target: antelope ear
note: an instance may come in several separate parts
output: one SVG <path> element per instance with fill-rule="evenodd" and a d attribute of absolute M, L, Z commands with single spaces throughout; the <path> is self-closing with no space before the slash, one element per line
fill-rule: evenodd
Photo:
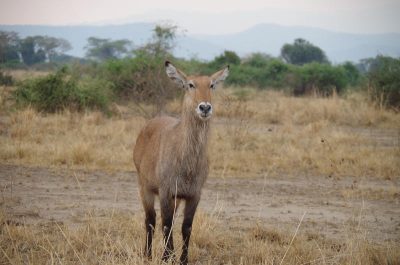
<path fill-rule="evenodd" d="M 211 76 L 212 82 L 214 85 L 215 86 L 219 83 L 225 80 L 226 78 L 229 74 L 229 66 L 228 64 L 225 68 L 215 73 Z"/>
<path fill-rule="evenodd" d="M 183 87 L 185 87 L 187 83 L 187 78 L 186 74 L 181 71 L 174 66 L 168 61 L 165 62 L 166 72 L 169 78 L 179 85 Z"/>

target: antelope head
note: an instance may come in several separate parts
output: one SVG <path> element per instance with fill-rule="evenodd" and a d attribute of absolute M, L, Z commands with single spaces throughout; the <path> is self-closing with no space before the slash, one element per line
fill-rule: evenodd
<path fill-rule="evenodd" d="M 223 69 L 217 72 L 210 76 L 188 76 L 183 72 L 178 69 L 168 61 L 165 61 L 166 72 L 170 79 L 171 79 L 185 90 L 185 94 L 183 104 L 183 112 L 192 112 L 199 120 L 204 121 L 208 120 L 212 116 L 213 110 L 211 101 L 211 97 L 212 91 L 216 88 L 218 84 L 225 80 L 229 73 L 229 65 Z"/>

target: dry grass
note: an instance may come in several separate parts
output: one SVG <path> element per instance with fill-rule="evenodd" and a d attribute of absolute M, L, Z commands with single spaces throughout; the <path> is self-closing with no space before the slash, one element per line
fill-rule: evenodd
<path fill-rule="evenodd" d="M 49 74 L 49 71 L 45 71 L 29 70 L 24 70 L 20 69 L 22 70 L 12 70 L 7 73 L 12 76 L 15 79 L 19 81 L 25 80 L 29 78 L 43 77 Z"/>
<path fill-rule="evenodd" d="M 400 166 L 398 162 L 400 157 L 400 115 L 393 112 L 374 108 L 358 94 L 353 94 L 344 99 L 335 97 L 331 98 L 297 98 L 289 97 L 277 92 L 259 92 L 247 89 L 246 96 L 233 90 L 221 90 L 216 96 L 215 103 L 217 116 L 214 120 L 209 149 L 210 153 L 212 174 L 219 176 L 253 176 L 267 171 L 294 174 L 304 173 L 328 176 L 373 176 L 390 179 L 400 177 Z M 108 118 L 98 112 L 91 112 L 83 114 L 66 112 L 52 115 L 40 114 L 29 108 L 9 114 L 3 114 L 0 120 L 0 159 L 4 162 L 16 164 L 112 170 L 132 170 L 131 153 L 137 134 L 146 122 L 144 118 L 127 106 L 114 106 L 118 115 Z M 179 100 L 169 104 L 167 111 L 175 114 L 179 112 Z"/>
<path fill-rule="evenodd" d="M 394 243 L 385 243 L 381 245 L 372 244 L 363 237 L 363 231 L 356 228 L 347 233 L 347 237 L 339 241 L 329 240 L 311 233 L 303 232 L 300 225 L 299 231 L 294 237 L 296 228 L 299 224 L 293 223 L 293 227 L 288 227 L 284 229 L 271 229 L 260 223 L 256 223 L 253 228 L 245 230 L 225 226 L 216 215 L 207 215 L 200 212 L 195 219 L 191 244 L 190 261 L 196 264 L 312 264 L 400 264 L 400 247 Z M 159 264 L 163 247 L 161 231 L 157 228 L 154 244 L 154 250 L 153 261 L 148 261 L 142 256 L 143 251 L 144 233 L 141 216 L 111 211 L 106 213 L 89 212 L 80 227 L 71 227 L 61 223 L 27 224 L 9 222 L 4 214 L 0 216 L 0 264 L 153 264 Z M 181 244 L 180 235 L 175 231 L 176 248 L 180 250 Z M 179 217 L 176 226 L 180 225 L 181 217 Z"/>
<path fill-rule="evenodd" d="M 244 101 L 242 94 L 236 95 L 231 90 L 227 90 L 217 97 L 217 115 L 224 118 L 217 121 L 210 150 L 213 157 L 218 158 L 212 164 L 214 171 L 222 172 L 226 175 L 237 174 L 257 174 L 267 171 L 283 172 L 293 174 L 303 173 L 332 176 L 375 176 L 387 178 L 400 177 L 400 166 L 398 162 L 400 158 L 400 115 L 389 111 L 379 110 L 368 104 L 360 94 L 353 94 L 345 99 L 336 97 L 328 98 L 297 98 L 289 97 L 277 92 L 257 92 L 250 89 Z"/>
<path fill-rule="evenodd" d="M 352 94 L 345 98 L 292 98 L 277 92 L 260 92 L 249 89 L 238 91 L 228 89 L 218 91 L 215 100 L 216 116 L 214 120 L 210 144 L 211 174 L 217 177 L 241 176 L 248 177 L 266 173 L 279 175 L 283 172 L 291 175 L 308 174 L 337 177 L 348 176 L 362 177 L 367 176 L 397 180 L 400 175 L 400 146 L 400 114 L 376 108 L 369 104 L 360 94 Z M 146 121 L 132 106 L 115 106 L 115 116 L 109 118 L 98 112 L 45 114 L 29 109 L 12 112 L 5 108 L 0 108 L 0 162 L 4 163 L 50 167 L 58 167 L 110 170 L 133 170 L 132 149 L 137 135 Z M 344 239 L 328 239 L 321 235 L 303 230 L 299 219 L 288 226 L 271 228 L 260 222 L 251 222 L 244 228 L 240 222 L 236 224 L 221 220 L 217 214 L 208 215 L 200 212 L 195 219 L 189 259 L 196 264 L 376 264 L 400 264 L 400 247 L 398 242 L 375 243 L 367 240 L 359 218 L 355 216 L 354 221 L 343 226 Z M 159 226 L 157 226 L 153 261 L 149 262 L 141 255 L 144 241 L 143 215 L 114 212 L 89 212 L 78 226 L 52 222 L 48 223 L 28 224 L 14 221 L 0 209 L 0 264 L 159 264 L 163 246 Z M 372 187 L 343 190 L 342 196 L 348 198 L 364 196 L 371 198 L 384 199 L 398 198 L 399 190 L 396 186 L 389 190 L 377 190 Z M 179 112 L 179 100 L 168 104 L 167 111 L 174 114 Z M 175 229 L 176 247 L 181 248 L 179 229 Z M 182 219 L 179 215 L 175 228 L 179 226 Z M 142 110 L 151 110 L 151 106 L 142 106 Z M 293 236 L 299 224 L 299 233 Z M 2 93 L 0 103 L 6 97 Z"/>
<path fill-rule="evenodd" d="M 3 130 L 0 141 L 2 148 L 0 152 L 0 159 L 12 163 L 27 165 L 81 167 L 91 169 L 97 169 L 132 170 L 132 150 L 135 139 L 140 129 L 145 123 L 145 119 L 141 117 L 133 117 L 128 119 L 110 118 L 104 117 L 102 113 L 94 112 L 83 114 L 66 112 L 52 115 L 40 114 L 30 108 L 14 113 L 5 119 Z"/>

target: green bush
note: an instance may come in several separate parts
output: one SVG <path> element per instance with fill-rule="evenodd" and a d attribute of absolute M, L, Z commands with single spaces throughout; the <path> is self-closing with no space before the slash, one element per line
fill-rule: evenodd
<path fill-rule="evenodd" d="M 265 69 L 265 75 L 263 76 L 263 80 L 265 80 L 261 83 L 272 87 L 274 87 L 279 88 L 287 85 L 286 80 L 287 80 L 287 76 L 290 71 L 290 69 L 288 65 L 277 59 L 272 59 L 267 65 Z"/>
<path fill-rule="evenodd" d="M 334 90 L 339 93 L 345 88 L 348 84 L 346 77 L 346 73 L 342 66 L 333 66 L 326 64 L 315 63 L 311 63 L 295 68 L 295 80 L 293 85 L 294 89 L 293 92 L 295 95 L 299 95 L 312 93 L 316 93 L 325 96 L 332 94 Z"/>
<path fill-rule="evenodd" d="M 244 59 L 243 60 L 243 64 L 248 65 L 254 67 L 260 68 L 265 67 L 268 65 L 269 61 L 273 59 L 270 55 L 262 53 L 252 53 L 252 54 Z"/>
<path fill-rule="evenodd" d="M 229 77 L 226 79 L 225 84 L 230 85 L 242 87 L 243 86 L 247 86 L 260 87 L 260 83 L 259 85 L 258 82 L 260 75 L 260 70 L 254 67 L 244 65 L 240 65 L 238 66 L 234 66 L 230 67 Z"/>
<path fill-rule="evenodd" d="M 347 82 L 349 85 L 354 87 L 359 85 L 361 81 L 362 77 L 359 70 L 357 68 L 353 63 L 349 62 L 346 62 L 340 66 L 344 69 Z"/>
<path fill-rule="evenodd" d="M 212 61 L 208 63 L 208 69 L 207 74 L 211 74 L 221 69 L 227 65 L 234 66 L 240 65 L 241 61 L 240 57 L 233 51 L 228 51 L 227 49 L 224 53 L 216 57 Z"/>
<path fill-rule="evenodd" d="M 55 73 L 42 77 L 28 79 L 18 84 L 14 96 L 18 105 L 30 105 L 40 111 L 49 112 L 54 112 L 66 109 L 76 110 L 93 109 L 98 109 L 106 111 L 110 100 L 110 84 L 100 80 L 95 80 L 90 78 L 84 79 L 68 74 L 68 68 L 62 68 Z"/>
<path fill-rule="evenodd" d="M 377 56 L 371 65 L 367 75 L 369 85 L 370 95 L 373 101 L 378 103 L 383 106 L 389 106 L 400 110 L 400 59 L 382 56 Z"/>
<path fill-rule="evenodd" d="M 237 86 L 251 86 L 256 87 L 262 89 L 269 87 L 279 88 L 287 85 L 286 79 L 290 69 L 288 65 L 277 59 L 272 59 L 264 62 L 261 68 L 258 63 L 256 67 L 254 64 L 246 63 L 238 65 L 233 65 L 230 70 L 229 78 L 226 80 L 226 84 Z"/>
<path fill-rule="evenodd" d="M 165 72 L 164 60 L 160 58 L 151 56 L 145 53 L 137 55 L 135 58 L 129 58 L 121 60 L 111 60 L 104 63 L 100 68 L 100 74 L 104 79 L 113 84 L 113 91 L 117 98 L 121 100 L 132 100 L 136 102 L 142 102 L 153 103 L 162 108 L 166 102 L 167 99 L 171 99 L 178 95 L 181 90 L 168 78 Z"/>

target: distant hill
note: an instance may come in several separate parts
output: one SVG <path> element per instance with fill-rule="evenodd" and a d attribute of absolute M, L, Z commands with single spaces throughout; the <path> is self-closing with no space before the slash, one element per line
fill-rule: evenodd
<path fill-rule="evenodd" d="M 224 35 L 191 35 L 181 36 L 177 39 L 176 56 L 189 58 L 194 56 L 200 59 L 210 60 L 226 49 L 232 50 L 243 56 L 253 52 L 264 52 L 275 56 L 279 55 L 280 49 L 284 43 L 292 43 L 295 38 L 303 38 L 322 48 L 332 62 L 338 63 L 348 60 L 357 62 L 360 58 L 375 57 L 378 53 L 400 58 L 400 34 L 396 33 L 365 35 L 367 34 L 350 34 L 309 27 L 289 26 L 283 26 L 272 24 L 260 24 L 241 32 Z M 74 56 L 83 57 L 85 53 L 84 48 L 89 37 L 95 37 L 117 39 L 128 39 L 133 41 L 136 46 L 141 45 L 150 39 L 155 23 L 132 23 L 121 25 L 91 26 L 47 26 L 25 25 L 0 25 L 0 30 L 13 31 L 17 32 L 23 37 L 34 35 L 45 35 L 64 38 L 70 41 L 73 47 L 69 54 Z"/>

